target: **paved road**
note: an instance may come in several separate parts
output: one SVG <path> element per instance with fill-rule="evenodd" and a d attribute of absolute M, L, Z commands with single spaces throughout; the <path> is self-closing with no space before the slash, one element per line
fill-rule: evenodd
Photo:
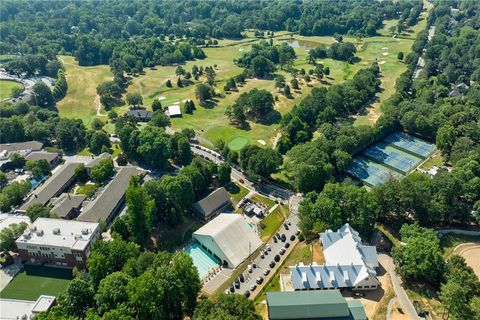
<path fill-rule="evenodd" d="M 382 265 L 390 276 L 396 296 L 403 310 L 408 316 L 410 320 L 414 320 L 423 319 L 417 315 L 416 311 L 413 305 L 407 296 L 406 292 L 402 286 L 402 281 L 399 276 L 395 273 L 393 259 L 389 256 L 385 254 L 379 254 L 378 256 L 380 264 Z"/>

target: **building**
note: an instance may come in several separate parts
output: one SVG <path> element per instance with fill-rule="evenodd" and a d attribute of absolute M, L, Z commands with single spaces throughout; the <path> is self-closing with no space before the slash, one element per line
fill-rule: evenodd
<path fill-rule="evenodd" d="M 319 290 L 348 288 L 352 289 L 369 290 L 375 289 L 381 284 L 376 276 L 376 269 L 378 266 L 378 258 L 375 246 L 367 246 L 363 245 L 359 234 L 347 223 L 336 232 L 329 230 L 320 234 L 320 240 L 324 249 L 325 264 L 299 265 L 290 267 L 290 271 L 292 286 L 295 290 Z"/>
<path fill-rule="evenodd" d="M 213 218 L 221 212 L 228 208 L 231 204 L 230 196 L 224 187 L 222 187 L 217 189 L 204 198 L 193 205 L 194 210 L 197 217 L 205 221 L 211 220 Z"/>
<path fill-rule="evenodd" d="M 19 224 L 23 222 L 28 224 L 26 225 L 30 225 L 30 220 L 28 216 L 19 214 L 7 213 L 0 213 L 0 231 L 14 224 Z"/>
<path fill-rule="evenodd" d="M 91 170 L 94 167 L 100 164 L 101 161 L 108 158 L 111 158 L 111 156 L 108 152 L 104 152 L 95 157 L 92 154 L 92 159 L 85 164 L 85 168 L 86 166 L 87 170 Z"/>
<path fill-rule="evenodd" d="M 0 318 L 3 320 L 25 320 L 33 318 L 41 312 L 48 311 L 55 303 L 55 297 L 53 296 L 41 295 L 36 301 L 32 301 L 12 299 L 6 299 L 0 298 Z"/>
<path fill-rule="evenodd" d="M 143 122 L 147 122 L 152 118 L 153 114 L 153 112 L 141 109 L 136 109 L 134 110 L 130 110 L 125 114 L 128 116 L 130 116 L 136 118 L 138 121 Z"/>
<path fill-rule="evenodd" d="M 182 113 L 179 105 L 170 105 L 172 106 L 168 106 L 167 109 L 166 113 L 170 118 L 175 117 L 181 117 Z"/>
<path fill-rule="evenodd" d="M 89 202 L 85 205 L 77 219 L 78 221 L 95 222 L 106 222 L 107 226 L 111 222 L 124 204 L 125 202 L 125 194 L 131 177 L 140 173 L 135 167 L 127 166 L 119 169 L 113 179 L 108 183 L 97 197 L 93 201 Z"/>
<path fill-rule="evenodd" d="M 60 160 L 60 157 L 58 153 L 52 152 L 40 151 L 36 151 L 28 154 L 25 158 L 25 160 L 30 161 L 34 161 L 45 160 L 49 162 L 51 164 L 58 164 Z"/>
<path fill-rule="evenodd" d="M 271 320 L 304 320 L 313 319 L 318 320 L 322 319 L 335 320 L 368 320 L 364 308 L 359 300 L 346 300 L 337 289 L 329 291 L 303 292 L 266 292 L 268 312 L 268 318 Z"/>
<path fill-rule="evenodd" d="M 83 268 L 90 253 L 93 244 L 100 235 L 100 228 L 98 223 L 84 222 L 60 219 L 42 218 L 37 218 L 27 230 L 16 241 L 20 258 L 24 262 L 34 264 L 46 264 L 55 266 L 70 267 L 76 266 Z"/>
<path fill-rule="evenodd" d="M 197 242 L 209 253 L 221 262 L 225 266 L 229 268 L 235 268 L 245 260 L 261 246 L 262 242 L 258 236 L 254 231 L 247 223 L 241 215 L 237 214 L 221 214 L 193 233 L 193 239 Z"/>
<path fill-rule="evenodd" d="M 80 210 L 82 204 L 86 197 L 80 194 L 76 195 L 67 193 L 63 193 L 57 198 L 53 198 L 49 201 L 53 207 L 50 212 L 60 218 L 67 219 L 72 219 L 76 217 Z"/>
<path fill-rule="evenodd" d="M 81 163 L 70 162 L 64 164 L 48 179 L 45 182 L 32 192 L 26 202 L 22 205 L 18 211 L 25 212 L 31 205 L 39 203 L 45 205 L 49 202 L 51 198 L 59 196 L 63 192 L 72 185 L 75 180 L 75 170 Z"/>
<path fill-rule="evenodd" d="M 35 151 L 40 151 L 43 147 L 43 143 L 38 141 L 28 141 L 24 142 L 0 144 L 0 152 L 6 151 L 9 152 L 18 152 L 20 153 L 26 151 L 32 152 Z"/>

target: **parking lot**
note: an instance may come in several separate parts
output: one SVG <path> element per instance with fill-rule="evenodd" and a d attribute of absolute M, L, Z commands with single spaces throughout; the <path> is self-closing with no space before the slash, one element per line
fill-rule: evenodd
<path fill-rule="evenodd" d="M 260 253 L 250 264 L 251 268 L 247 267 L 247 269 L 242 273 L 243 277 L 243 281 L 241 281 L 241 275 L 227 290 L 228 293 L 233 293 L 249 295 L 250 299 L 254 299 L 264 286 L 275 273 L 288 255 L 298 242 L 298 238 L 296 234 L 298 229 L 297 225 L 299 220 L 297 216 L 292 214 L 289 219 L 288 230 L 286 228 L 284 223 L 277 232 L 280 236 L 285 235 L 285 243 L 280 239 L 275 242 L 273 236 L 264 247 L 263 256 Z M 282 255 L 280 252 L 282 248 L 287 248 Z M 273 269 L 271 266 L 272 260 L 274 263 Z M 269 270 L 266 276 L 265 274 L 265 270 Z M 270 250 L 266 249 L 270 246 Z M 290 238 L 294 236 L 293 240 Z M 262 280 L 258 281 L 260 277 Z"/>

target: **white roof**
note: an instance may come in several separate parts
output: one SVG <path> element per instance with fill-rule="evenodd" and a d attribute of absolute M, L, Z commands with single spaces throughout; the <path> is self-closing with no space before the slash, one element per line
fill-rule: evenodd
<path fill-rule="evenodd" d="M 180 106 L 178 105 L 170 105 L 172 106 L 168 106 L 168 114 L 171 118 L 171 116 L 176 116 L 181 115 L 181 113 Z"/>
<path fill-rule="evenodd" d="M 238 214 L 221 214 L 193 233 L 193 238 L 198 241 L 222 259 L 228 262 L 230 266 L 236 267 L 258 248 L 262 245 L 262 242 L 253 229 L 248 226 L 242 215 Z"/>
<path fill-rule="evenodd" d="M 30 225 L 30 220 L 28 216 L 24 215 L 8 213 L 0 213 L 0 231 L 9 226 L 13 224 L 18 224 L 22 222 L 24 222 Z"/>
<path fill-rule="evenodd" d="M 14 320 L 23 319 L 24 315 L 27 317 L 24 319 L 30 319 L 37 314 L 44 311 L 48 311 L 54 302 L 56 297 L 52 296 L 41 295 L 36 301 L 32 301 L 11 299 L 4 299 L 0 298 L 0 318 L 3 320 Z"/>
<path fill-rule="evenodd" d="M 38 218 L 24 233 L 21 237 L 17 239 L 16 243 L 26 243 L 36 245 L 45 245 L 50 246 L 63 247 L 81 251 L 86 247 L 99 227 L 98 223 L 58 219 L 42 218 Z"/>

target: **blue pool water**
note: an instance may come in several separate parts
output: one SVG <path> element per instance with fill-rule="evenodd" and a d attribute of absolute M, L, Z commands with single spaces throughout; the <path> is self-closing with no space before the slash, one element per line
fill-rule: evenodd
<path fill-rule="evenodd" d="M 38 181 L 32 177 L 32 178 L 29 179 L 32 186 L 32 189 L 35 189 L 39 183 L 39 181 Z"/>
<path fill-rule="evenodd" d="M 193 264 L 197 267 L 200 277 L 203 278 L 207 275 L 209 270 L 216 266 L 220 264 L 220 262 L 209 254 L 207 251 L 202 248 L 199 244 L 195 243 L 184 250 L 193 260 Z"/>

